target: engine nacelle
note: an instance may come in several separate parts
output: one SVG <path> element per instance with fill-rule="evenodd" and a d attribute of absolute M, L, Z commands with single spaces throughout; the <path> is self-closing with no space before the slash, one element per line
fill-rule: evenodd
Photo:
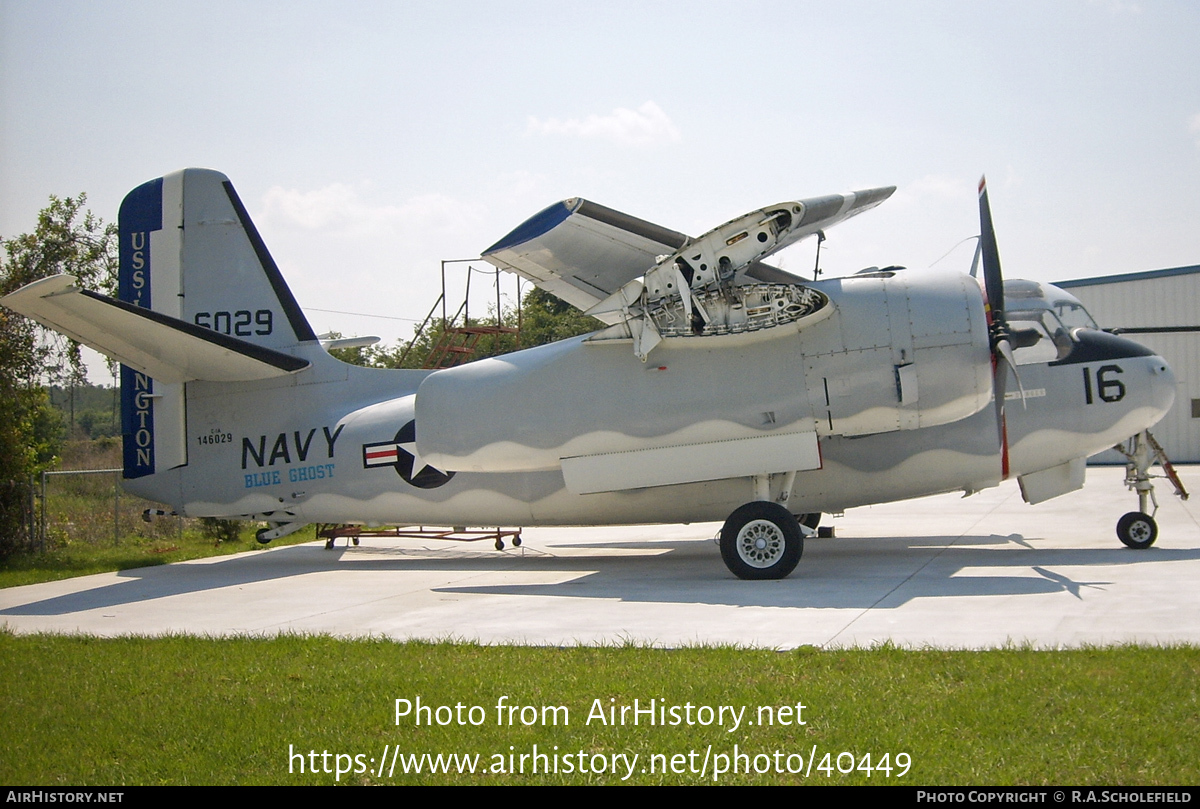
<path fill-rule="evenodd" d="M 915 429 L 954 422 L 978 412 L 992 400 L 992 371 L 990 345 L 982 296 L 978 282 L 966 275 L 908 270 L 867 273 L 821 283 L 820 287 L 837 305 L 836 328 L 816 328 L 804 342 L 809 397 L 817 414 L 819 434 L 852 436 Z"/>

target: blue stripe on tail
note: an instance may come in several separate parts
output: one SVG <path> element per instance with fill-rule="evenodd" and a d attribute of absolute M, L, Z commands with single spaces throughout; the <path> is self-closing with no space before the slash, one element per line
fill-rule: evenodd
<path fill-rule="evenodd" d="M 162 229 L 162 178 L 143 184 L 126 196 L 119 211 L 119 259 L 118 296 L 120 300 L 142 307 L 151 308 L 150 233 Z M 124 478 L 136 478 L 153 474 L 155 470 L 153 410 L 153 379 L 130 368 L 121 366 L 121 407 Z"/>

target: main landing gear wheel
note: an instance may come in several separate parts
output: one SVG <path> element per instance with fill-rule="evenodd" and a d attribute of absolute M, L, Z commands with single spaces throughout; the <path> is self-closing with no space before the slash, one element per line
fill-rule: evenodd
<path fill-rule="evenodd" d="M 803 553 L 803 538 L 797 519 L 779 504 L 757 500 L 742 506 L 735 510 L 726 521 L 721 531 L 720 544 L 723 559 L 729 570 L 741 579 L 756 580 L 781 579 L 791 573 L 797 565 Z"/>
<path fill-rule="evenodd" d="M 799 523 L 815 531 L 818 529 L 822 515 L 819 511 L 815 513 L 808 513 L 796 515 Z"/>
<path fill-rule="evenodd" d="M 261 528 L 256 531 L 255 536 L 257 542 L 261 544 L 269 544 L 272 540 L 269 538 L 264 538 L 264 536 L 269 529 L 267 528 Z"/>
<path fill-rule="evenodd" d="M 1132 549 L 1147 549 L 1156 541 L 1158 530 L 1155 520 L 1150 516 L 1142 512 L 1130 512 L 1121 517 L 1116 527 L 1117 535 L 1121 542 Z"/>

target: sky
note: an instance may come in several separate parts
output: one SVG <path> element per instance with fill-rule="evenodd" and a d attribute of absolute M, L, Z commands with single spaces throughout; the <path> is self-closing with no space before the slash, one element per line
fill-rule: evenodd
<path fill-rule="evenodd" d="M 1050 281 L 1199 264 L 1200 255 L 1200 3 L 1067 0 L 1056 2 L 572 2 L 301 2 L 0 0 L 0 237 L 29 232 L 49 197 L 86 193 L 91 211 L 113 222 L 123 194 L 145 181 L 191 165 L 216 169 L 230 177 L 315 330 L 406 339 L 439 295 L 441 260 L 473 258 L 522 221 L 557 200 L 581 196 L 693 236 L 766 204 L 880 186 L 899 186 L 889 202 L 828 232 L 821 265 L 829 276 L 887 264 L 966 271 L 978 228 L 976 184 L 986 172 L 1005 276 Z M 777 255 L 774 263 L 807 275 L 816 247 L 810 240 Z M 490 277 L 474 276 L 473 312 L 495 296 Z M 450 267 L 450 296 L 461 299 L 464 264 Z M 516 288 L 507 276 L 501 290 L 511 299 Z"/>

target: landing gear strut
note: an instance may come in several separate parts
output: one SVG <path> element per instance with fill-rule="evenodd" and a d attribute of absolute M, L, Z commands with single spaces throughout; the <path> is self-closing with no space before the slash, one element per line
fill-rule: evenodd
<path fill-rule="evenodd" d="M 800 524 L 810 529 L 815 533 L 819 528 L 821 516 L 820 512 L 799 514 L 796 516 Z"/>
<path fill-rule="evenodd" d="M 1165 473 L 1161 476 L 1170 480 L 1175 489 L 1175 494 L 1185 501 L 1189 496 L 1177 474 L 1162 448 L 1148 430 L 1131 437 L 1127 446 L 1119 445 L 1113 448 L 1126 457 L 1126 468 L 1125 483 L 1130 490 L 1137 492 L 1139 500 L 1139 511 L 1124 514 L 1118 522 L 1116 530 L 1119 540 L 1128 547 L 1136 549 L 1148 549 L 1157 539 L 1158 529 L 1154 517 L 1158 507 L 1149 470 L 1153 463 L 1158 462 Z M 1147 507 L 1153 503 L 1153 511 Z"/>

